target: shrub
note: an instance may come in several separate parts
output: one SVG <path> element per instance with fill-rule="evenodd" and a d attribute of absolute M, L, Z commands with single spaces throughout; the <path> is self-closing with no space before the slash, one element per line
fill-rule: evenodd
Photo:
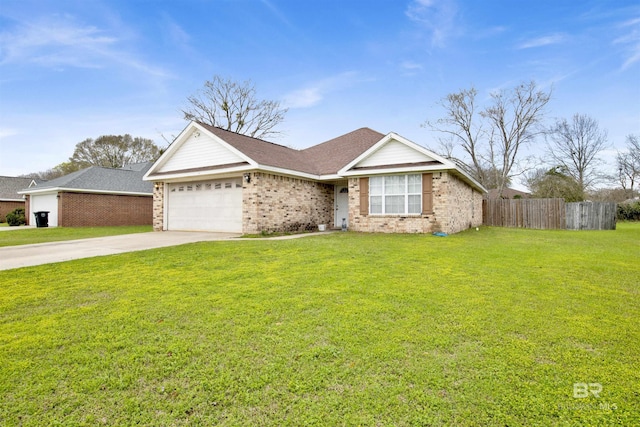
<path fill-rule="evenodd" d="M 9 226 L 18 226 L 26 224 L 25 213 L 25 209 L 23 208 L 18 208 L 13 211 L 8 213 L 6 216 L 7 222 Z"/>
<path fill-rule="evenodd" d="M 618 205 L 617 212 L 617 219 L 624 221 L 640 221 L 640 201 L 629 203 L 622 203 Z"/>

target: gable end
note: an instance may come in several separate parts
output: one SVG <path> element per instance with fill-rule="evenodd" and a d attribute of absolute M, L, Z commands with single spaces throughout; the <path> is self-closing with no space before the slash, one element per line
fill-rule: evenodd
<path fill-rule="evenodd" d="M 228 164 L 235 164 L 245 162 L 243 158 L 238 155 L 206 133 L 195 130 L 187 138 L 155 173 L 163 173 L 176 171 L 196 169 L 206 167 L 218 166 Z"/>
<path fill-rule="evenodd" d="M 434 162 L 435 159 L 410 147 L 403 143 L 392 139 L 369 155 L 357 163 L 354 168 L 372 168 L 383 166 L 395 165 L 420 164 Z"/>

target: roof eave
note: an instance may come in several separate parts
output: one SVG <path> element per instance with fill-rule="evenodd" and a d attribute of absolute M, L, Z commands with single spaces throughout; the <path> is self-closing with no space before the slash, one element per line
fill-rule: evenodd
<path fill-rule="evenodd" d="M 51 188 L 43 188 L 35 190 L 28 190 L 19 192 L 19 194 L 32 195 L 36 195 L 50 193 L 69 192 L 80 193 L 103 194 L 125 195 L 146 196 L 152 196 L 152 191 L 148 192 L 123 191 L 115 190 L 100 190 L 92 189 L 74 188 L 56 187 Z"/>
<path fill-rule="evenodd" d="M 313 174 L 305 172 L 297 171 L 289 169 L 271 166 L 263 165 L 258 165 L 255 169 L 261 171 L 272 172 L 280 174 L 292 176 L 305 178 L 313 180 L 320 180 L 320 176 L 316 174 Z"/>
<path fill-rule="evenodd" d="M 208 177 L 214 177 L 220 175 L 227 175 L 231 173 L 245 172 L 247 171 L 256 169 L 255 165 L 245 165 L 236 167 L 211 170 L 172 173 L 164 173 L 160 175 L 152 175 L 143 177 L 143 181 L 152 181 L 163 182 L 177 179 L 192 178 L 200 178 L 205 179 Z"/>
<path fill-rule="evenodd" d="M 260 171 L 315 180 L 322 180 L 319 175 L 289 169 L 266 165 L 256 164 L 251 164 L 232 168 L 217 169 L 214 171 L 208 170 L 195 172 L 180 173 L 146 176 L 142 180 L 149 181 L 155 181 L 162 182 L 179 179 L 192 178 L 198 178 L 205 179 L 209 177 L 213 179 L 218 176 L 228 175 L 231 173 L 236 173 L 254 171 Z"/>
<path fill-rule="evenodd" d="M 324 174 L 319 176 L 318 175 L 318 180 L 321 181 L 331 181 L 340 180 L 345 178 L 346 177 L 338 174 Z"/>
<path fill-rule="evenodd" d="M 444 171 L 454 169 L 451 167 L 442 165 L 426 166 L 412 166 L 394 167 L 394 165 L 389 165 L 389 167 L 373 169 L 366 169 L 366 168 L 341 172 L 341 176 L 349 177 L 364 176 L 381 175 L 397 173 L 418 172 L 425 172 Z"/>

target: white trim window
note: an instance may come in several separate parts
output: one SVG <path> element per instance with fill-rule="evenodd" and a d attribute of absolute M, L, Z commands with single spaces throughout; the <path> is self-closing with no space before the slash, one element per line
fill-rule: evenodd
<path fill-rule="evenodd" d="M 419 174 L 411 174 L 407 175 L 374 176 L 369 178 L 369 214 L 393 215 L 412 214 L 420 214 L 422 210 L 422 176 Z"/>

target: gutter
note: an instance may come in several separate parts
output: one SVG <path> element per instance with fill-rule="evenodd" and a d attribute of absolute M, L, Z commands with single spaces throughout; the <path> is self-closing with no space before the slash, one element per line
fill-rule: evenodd
<path fill-rule="evenodd" d="M 48 188 L 41 188 L 37 190 L 27 190 L 19 191 L 18 194 L 29 195 L 34 195 L 50 193 L 65 192 L 79 193 L 100 194 L 122 195 L 145 196 L 152 196 L 154 192 L 129 192 L 125 191 L 103 190 L 81 189 L 75 188 L 53 187 Z"/>

